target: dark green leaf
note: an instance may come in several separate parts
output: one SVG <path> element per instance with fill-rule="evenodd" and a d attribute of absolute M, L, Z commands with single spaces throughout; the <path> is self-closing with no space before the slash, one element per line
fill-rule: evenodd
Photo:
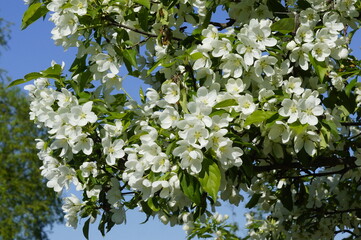
<path fill-rule="evenodd" d="M 293 209 L 293 198 L 291 190 L 291 186 L 289 185 L 285 185 L 287 186 L 283 186 L 280 192 L 279 198 L 284 207 L 290 211 L 294 210 Z"/>
<path fill-rule="evenodd" d="M 89 238 L 89 231 L 90 217 L 84 224 L 83 228 L 82 231 L 83 229 L 83 234 L 86 239 L 88 240 Z"/>
<path fill-rule="evenodd" d="M 138 20 L 141 27 L 144 31 L 148 31 L 148 22 L 150 14 L 148 9 L 144 7 L 142 7 L 138 14 Z"/>
<path fill-rule="evenodd" d="M 351 91 L 356 84 L 357 83 L 357 79 L 356 78 L 354 79 L 349 83 L 346 85 L 345 89 L 345 93 L 349 98 L 350 96 Z"/>
<path fill-rule="evenodd" d="M 29 7 L 25 12 L 22 19 L 22 24 L 21 29 L 23 30 L 25 29 L 31 24 L 40 18 L 46 15 L 49 10 L 48 10 L 46 6 L 43 5 L 43 3 L 33 3 L 35 4 L 31 4 Z"/>
<path fill-rule="evenodd" d="M 215 200 L 217 199 L 217 194 L 219 190 L 221 182 L 221 173 L 217 164 L 213 161 L 211 159 L 205 158 L 202 163 L 202 170 L 199 174 L 199 175 L 198 179 L 201 185 L 202 189 L 206 192 Z"/>
<path fill-rule="evenodd" d="M 186 172 L 184 171 L 179 171 L 179 177 L 181 189 L 184 194 L 191 200 L 196 204 L 199 205 L 201 204 L 201 198 L 200 187 L 201 187 L 199 182 L 197 179 Z"/>
<path fill-rule="evenodd" d="M 79 77 L 79 91 L 82 92 L 86 87 L 87 89 L 88 83 L 93 79 L 91 78 L 92 74 L 91 71 L 87 70 L 87 71 L 81 73 Z"/>
<path fill-rule="evenodd" d="M 280 17 L 284 17 L 286 15 L 284 14 L 278 14 L 276 13 L 288 12 L 288 10 L 282 5 L 280 0 L 267 0 L 267 7 L 268 7 L 270 11 L 274 12 L 276 16 L 280 15 Z"/>
<path fill-rule="evenodd" d="M 246 208 L 250 208 L 249 209 L 254 207 L 258 202 L 260 198 L 263 195 L 261 194 L 256 193 L 254 194 L 253 195 L 250 200 L 246 205 Z"/>
<path fill-rule="evenodd" d="M 297 5 L 300 9 L 305 10 L 308 8 L 311 8 L 312 7 L 310 3 L 308 1 L 304 0 L 298 0 L 297 3 Z"/>

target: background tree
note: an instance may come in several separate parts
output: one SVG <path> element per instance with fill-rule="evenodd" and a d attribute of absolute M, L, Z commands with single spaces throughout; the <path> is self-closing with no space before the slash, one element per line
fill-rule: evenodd
<path fill-rule="evenodd" d="M 0 189 L 0 240 L 26 239 L 48 239 L 46 230 L 54 223 L 58 223 L 62 222 L 61 200 L 54 192 L 47 188 L 40 172 L 41 163 L 38 158 L 34 142 L 38 137 L 44 137 L 44 131 L 35 127 L 29 119 L 29 103 L 24 93 L 18 88 L 6 89 L 7 83 L 5 73 L 2 73 L 0 83 Z M 8 33 L 4 20 L 0 18 L 0 45 L 5 46 L 9 40 Z"/>

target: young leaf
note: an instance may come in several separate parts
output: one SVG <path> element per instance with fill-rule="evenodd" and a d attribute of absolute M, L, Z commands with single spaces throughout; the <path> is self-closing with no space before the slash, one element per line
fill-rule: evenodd
<path fill-rule="evenodd" d="M 30 5 L 28 9 L 25 12 L 23 16 L 21 29 L 23 30 L 25 29 L 31 24 L 40 18 L 46 15 L 49 10 L 42 4 L 44 3 L 35 3 L 31 5 Z"/>
<path fill-rule="evenodd" d="M 125 49 L 122 51 L 123 57 L 123 59 L 125 63 L 135 67 L 137 67 L 137 63 L 136 56 L 137 54 L 135 50 L 133 49 Z"/>
<path fill-rule="evenodd" d="M 350 96 L 350 95 L 352 88 L 356 85 L 357 81 L 356 77 L 355 79 L 354 79 L 349 83 L 346 85 L 345 89 L 345 93 L 349 98 Z"/>
<path fill-rule="evenodd" d="M 43 71 L 41 71 L 41 73 L 43 76 L 43 77 L 56 79 L 60 79 L 62 71 L 62 69 L 61 65 L 57 64 L 53 65 L 55 66 L 50 67 L 47 69 Z"/>
<path fill-rule="evenodd" d="M 286 34 L 294 31 L 295 27 L 295 19 L 293 18 L 284 18 L 278 21 L 273 24 L 272 23 L 271 30 L 273 31 L 277 31 L 281 33 Z"/>
<path fill-rule="evenodd" d="M 234 99 L 228 99 L 223 101 L 222 101 L 218 103 L 213 107 L 216 108 L 221 108 L 225 107 L 234 106 L 238 105 L 237 101 Z"/>
<path fill-rule="evenodd" d="M 211 159 L 205 158 L 202 163 L 202 170 L 199 174 L 199 175 L 198 179 L 201 185 L 202 189 L 206 192 L 215 200 L 217 199 L 217 194 L 219 190 L 221 182 L 221 173 L 217 164 L 213 161 Z"/>
<path fill-rule="evenodd" d="M 142 5 L 149 9 L 150 9 L 150 0 L 133 0 L 134 2 Z"/>
<path fill-rule="evenodd" d="M 248 116 L 244 124 L 244 126 L 247 126 L 256 123 L 260 123 L 270 118 L 274 115 L 278 113 L 270 111 L 269 111 L 256 110 L 256 111 L 252 113 L 252 114 Z"/>
<path fill-rule="evenodd" d="M 309 55 L 310 62 L 314 68 L 315 71 L 319 78 L 321 83 L 322 83 L 326 74 L 328 70 L 328 69 L 325 62 L 320 62 L 315 59 L 311 54 L 310 52 Z"/>

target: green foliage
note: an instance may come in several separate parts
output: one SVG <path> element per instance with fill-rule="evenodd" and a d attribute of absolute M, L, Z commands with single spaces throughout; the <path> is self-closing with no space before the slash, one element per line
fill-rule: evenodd
<path fill-rule="evenodd" d="M 0 239 L 4 240 L 23 239 L 48 239 L 45 228 L 54 223 L 62 221 L 61 202 L 52 189 L 47 188 L 43 178 L 41 177 L 39 168 L 42 165 L 37 156 L 37 151 L 34 145 L 34 139 L 39 138 L 42 132 L 36 128 L 30 120 L 28 114 L 29 106 L 25 96 L 17 88 L 6 89 L 3 83 L 0 82 L 0 186 Z"/>
<path fill-rule="evenodd" d="M 238 227 L 236 223 L 227 223 L 228 215 L 223 216 L 216 213 L 216 214 L 205 219 L 200 219 L 194 222 L 194 226 L 192 228 L 188 233 L 187 240 L 190 240 L 196 238 L 201 239 L 205 239 L 226 240 L 240 240 L 241 238 L 237 236 Z"/>
<path fill-rule="evenodd" d="M 49 10 L 41 3 L 35 3 L 31 5 L 23 15 L 22 24 L 21 28 L 24 30 L 25 29 L 31 24 L 40 18 L 45 16 Z"/>
<path fill-rule="evenodd" d="M 271 31 L 277 31 L 281 33 L 286 34 L 294 31 L 295 29 L 295 18 L 283 18 L 272 25 L 271 29 L 273 30 Z"/>
<path fill-rule="evenodd" d="M 198 179 L 201 185 L 205 192 L 207 192 L 215 201 L 217 198 L 217 194 L 219 190 L 221 182 L 221 173 L 217 163 L 216 163 L 210 159 L 206 158 L 203 163 L 203 168 L 199 175 Z"/>

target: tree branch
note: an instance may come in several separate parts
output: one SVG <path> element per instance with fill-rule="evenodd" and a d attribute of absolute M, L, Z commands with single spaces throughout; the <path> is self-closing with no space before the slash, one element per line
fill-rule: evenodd
<path fill-rule="evenodd" d="M 336 174 L 343 174 L 352 169 L 354 168 L 352 167 L 346 167 L 342 169 L 337 171 L 324 172 L 320 173 L 316 173 L 303 175 L 291 176 L 284 176 L 280 177 L 280 179 L 284 178 L 289 179 L 295 179 L 307 177 L 315 177 L 326 176 Z"/>
<path fill-rule="evenodd" d="M 212 22 L 212 21 L 209 23 L 217 27 L 219 31 L 220 31 L 226 28 L 231 26 L 235 23 L 235 19 L 228 19 L 230 20 L 226 23 L 224 23 Z"/>
<path fill-rule="evenodd" d="M 159 36 L 156 34 L 150 33 L 136 28 L 125 25 L 121 23 L 116 22 L 112 19 L 108 17 L 106 17 L 106 20 L 110 21 L 110 24 L 114 26 L 130 30 L 131 31 L 141 34 L 146 36 L 151 37 L 157 38 Z M 183 39 L 175 37 L 172 37 L 171 39 L 179 41 L 182 41 Z"/>
<path fill-rule="evenodd" d="M 254 169 L 258 172 L 266 172 L 274 170 L 283 170 L 300 169 L 312 167 L 316 168 L 325 167 L 334 167 L 340 165 L 347 165 L 352 167 L 350 168 L 358 167 L 353 163 L 356 161 L 356 157 L 351 157 L 353 156 L 341 158 L 336 156 L 332 157 L 327 157 L 321 156 L 311 161 L 310 166 L 304 166 L 298 161 L 285 164 L 277 164 L 262 166 L 254 166 Z"/>
<path fill-rule="evenodd" d="M 341 125 L 346 126 L 361 126 L 361 122 L 341 122 Z"/>

